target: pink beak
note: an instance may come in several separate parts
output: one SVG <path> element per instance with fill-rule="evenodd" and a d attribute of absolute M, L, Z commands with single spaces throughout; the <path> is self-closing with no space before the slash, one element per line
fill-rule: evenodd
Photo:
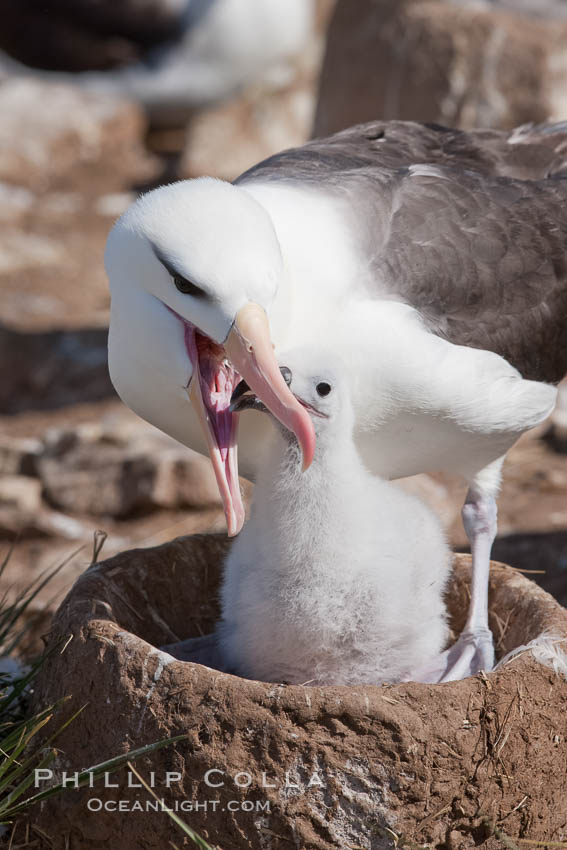
<path fill-rule="evenodd" d="M 240 309 L 233 326 L 224 344 L 225 350 L 232 364 L 251 389 L 277 419 L 287 428 L 295 434 L 302 449 L 304 471 L 309 467 L 313 459 L 315 448 L 315 435 L 313 423 L 308 413 L 291 392 L 283 378 L 273 350 L 267 316 L 264 310 L 257 304 L 250 302 Z"/>
<path fill-rule="evenodd" d="M 258 304 L 248 303 L 238 313 L 232 329 L 222 347 L 209 340 L 200 353 L 198 339 L 206 340 L 195 327 L 186 323 L 185 337 L 187 350 L 194 368 L 189 394 L 204 431 L 226 517 L 229 536 L 236 536 L 244 524 L 245 514 L 239 485 L 237 455 L 237 436 L 238 414 L 230 412 L 230 398 L 240 376 L 279 421 L 296 435 L 303 452 L 303 470 L 307 469 L 313 459 L 315 447 L 315 431 L 310 415 L 290 391 L 282 376 L 271 344 L 269 324 L 265 311 Z M 227 364 L 223 357 L 223 348 L 231 363 Z"/>

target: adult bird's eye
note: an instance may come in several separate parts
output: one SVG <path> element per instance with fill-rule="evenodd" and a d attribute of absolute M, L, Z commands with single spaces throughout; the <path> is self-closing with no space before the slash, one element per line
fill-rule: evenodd
<path fill-rule="evenodd" d="M 332 389 L 330 384 L 326 382 L 321 382 L 316 385 L 316 390 L 319 395 L 323 397 L 328 395 Z"/>
<path fill-rule="evenodd" d="M 205 295 L 204 291 L 194 284 L 176 273 L 173 277 L 174 284 L 180 293 L 192 295 L 198 297 L 202 297 Z"/>

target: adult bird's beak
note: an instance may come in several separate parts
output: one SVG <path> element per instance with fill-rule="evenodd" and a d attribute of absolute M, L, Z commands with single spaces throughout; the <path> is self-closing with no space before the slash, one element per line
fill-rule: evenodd
<path fill-rule="evenodd" d="M 224 344 L 224 348 L 232 364 L 251 389 L 281 423 L 295 434 L 302 449 L 304 471 L 309 467 L 313 459 L 315 448 L 315 435 L 313 423 L 308 413 L 291 392 L 282 375 L 273 350 L 268 319 L 264 309 L 257 304 L 250 302 L 239 310 L 232 328 Z"/>
<path fill-rule="evenodd" d="M 213 422 L 204 400 L 198 377 L 191 382 L 189 397 L 200 421 L 206 439 L 210 457 L 225 512 L 229 537 L 236 536 L 244 524 L 245 514 L 239 485 L 237 455 L 237 416 L 223 412 Z"/>

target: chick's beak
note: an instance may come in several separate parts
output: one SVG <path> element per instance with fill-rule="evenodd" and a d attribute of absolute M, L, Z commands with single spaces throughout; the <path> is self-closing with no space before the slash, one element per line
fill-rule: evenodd
<path fill-rule="evenodd" d="M 276 359 L 271 341 L 268 319 L 264 309 L 251 301 L 239 310 L 232 328 L 224 344 L 224 348 L 232 364 L 251 389 L 281 423 L 295 434 L 302 449 L 304 470 L 309 467 L 313 459 L 315 448 L 315 435 L 313 423 L 308 413 L 291 392 L 283 377 Z"/>

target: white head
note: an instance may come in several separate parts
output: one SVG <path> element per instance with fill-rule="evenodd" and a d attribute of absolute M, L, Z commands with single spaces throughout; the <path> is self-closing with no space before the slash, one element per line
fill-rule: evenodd
<path fill-rule="evenodd" d="M 268 316 L 280 282 L 283 264 L 279 243 L 269 215 L 244 189 L 210 177 L 165 186 L 142 197 L 120 218 L 109 236 L 105 259 L 112 297 L 109 357 L 110 375 L 121 398 L 139 414 L 183 442 L 183 405 L 189 394 L 201 419 L 232 535 L 240 529 L 244 516 L 238 483 L 236 456 L 236 418 L 229 412 L 230 396 L 241 374 L 276 417 L 297 434 L 308 466 L 313 455 L 314 439 L 312 421 L 290 392 L 280 374 L 271 345 Z"/>
<path fill-rule="evenodd" d="M 315 348 L 306 346 L 282 353 L 278 358 L 288 371 L 287 380 L 292 392 L 312 415 L 317 441 L 317 449 L 326 442 L 351 437 L 354 426 L 354 414 L 348 380 L 346 366 L 336 352 L 323 348 Z"/>
<path fill-rule="evenodd" d="M 282 259 L 278 241 L 268 214 L 250 195 L 232 184 L 211 177 L 173 183 L 149 192 L 132 205 L 118 221 L 109 236 L 104 258 L 113 297 L 118 289 L 143 290 L 199 328 L 203 334 L 219 344 L 225 343 L 239 309 L 249 302 L 255 302 L 268 313 L 276 293 L 282 270 Z"/>
<path fill-rule="evenodd" d="M 280 370 L 285 381 L 296 398 L 312 418 L 316 439 L 315 460 L 324 456 L 327 451 L 333 451 L 339 446 L 344 446 L 346 441 L 351 442 L 354 425 L 354 414 L 345 366 L 334 352 L 325 349 L 301 347 L 281 354 L 278 358 L 281 365 Z M 245 386 L 240 384 L 234 396 L 233 409 L 240 411 L 248 408 L 267 411 L 265 407 L 253 392 L 244 392 Z M 299 449 L 295 435 L 276 419 L 279 429 L 285 440 Z"/>

